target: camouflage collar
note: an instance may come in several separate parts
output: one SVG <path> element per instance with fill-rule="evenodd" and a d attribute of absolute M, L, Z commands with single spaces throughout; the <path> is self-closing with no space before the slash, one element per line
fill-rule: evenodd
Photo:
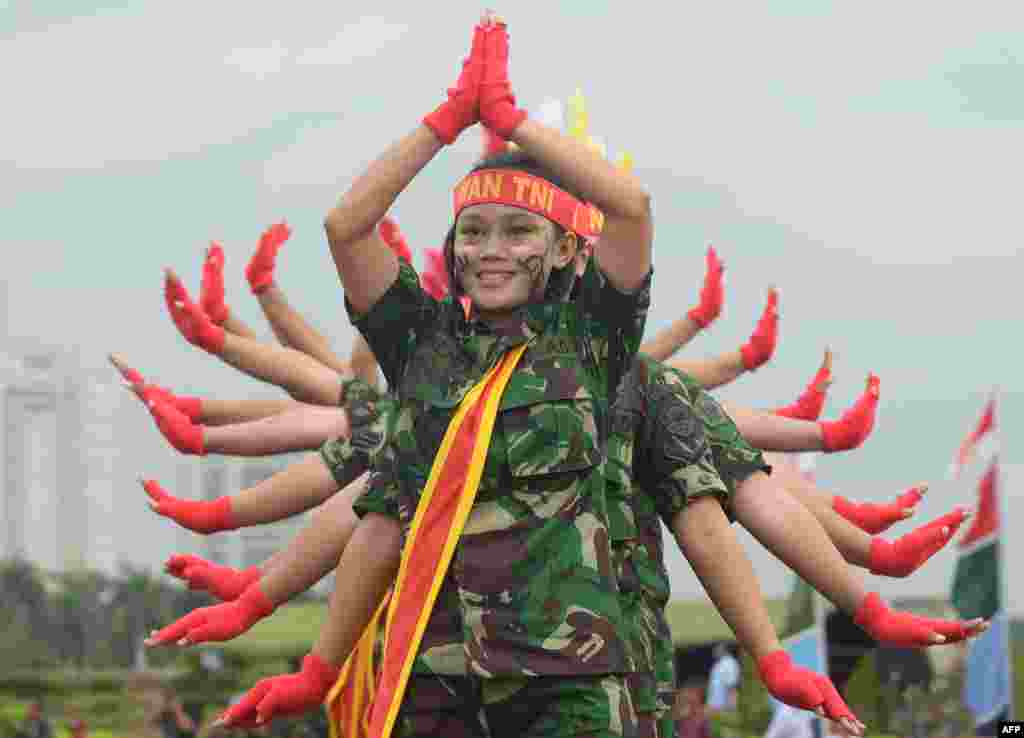
<path fill-rule="evenodd" d="M 518 319 L 512 320 L 496 328 L 474 317 L 464 321 L 460 331 L 464 337 L 479 336 L 498 336 L 507 348 L 515 347 L 544 333 L 555 324 L 562 309 L 566 303 L 558 302 L 531 303 L 519 309 Z"/>

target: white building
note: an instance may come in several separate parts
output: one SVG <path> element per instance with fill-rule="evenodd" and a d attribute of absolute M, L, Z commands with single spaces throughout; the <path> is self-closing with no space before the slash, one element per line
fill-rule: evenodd
<path fill-rule="evenodd" d="M 229 565 L 244 566 L 260 563 L 289 540 L 305 517 L 270 526 L 206 536 L 198 535 L 152 513 L 138 479 L 154 478 L 177 497 L 210 499 L 231 494 L 276 472 L 296 457 L 257 459 L 198 458 L 181 455 L 168 445 L 137 398 L 121 386 L 121 380 L 112 369 L 83 370 L 77 354 L 30 339 L 8 339 L 0 344 L 0 499 L 0 558 L 20 555 L 46 569 L 60 571 L 84 566 L 113 573 L 123 564 L 159 571 L 171 553 L 195 553 Z"/>

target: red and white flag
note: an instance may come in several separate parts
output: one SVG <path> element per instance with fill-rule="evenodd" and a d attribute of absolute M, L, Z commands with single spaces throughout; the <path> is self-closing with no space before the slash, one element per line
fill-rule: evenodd
<path fill-rule="evenodd" d="M 976 426 L 963 441 L 959 448 L 949 469 L 949 479 L 958 479 L 965 468 L 978 458 L 987 459 L 994 455 L 997 450 L 996 441 L 996 425 L 995 416 L 996 392 L 993 391 L 983 413 Z"/>

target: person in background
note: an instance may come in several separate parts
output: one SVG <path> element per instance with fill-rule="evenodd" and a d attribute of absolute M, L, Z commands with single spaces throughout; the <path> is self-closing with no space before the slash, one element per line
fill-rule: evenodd
<path fill-rule="evenodd" d="M 717 644 L 714 649 L 713 653 L 715 661 L 710 672 L 706 703 L 708 712 L 712 714 L 719 711 L 731 711 L 736 709 L 739 683 L 741 674 L 740 665 L 726 644 Z"/>
<path fill-rule="evenodd" d="M 52 738 L 53 734 L 53 730 L 49 720 L 45 717 L 42 700 L 38 699 L 32 702 L 29 706 L 25 718 L 18 728 L 15 734 L 16 738 Z"/>
<path fill-rule="evenodd" d="M 795 709 L 783 703 L 776 703 L 775 711 L 763 738 L 814 738 L 815 734 L 813 723 L 815 716 L 809 712 Z"/>
<path fill-rule="evenodd" d="M 196 734 L 196 725 L 192 718 L 187 714 L 181 702 L 170 687 L 164 686 L 161 691 L 162 703 L 153 721 L 163 738 L 189 738 Z"/>
<path fill-rule="evenodd" d="M 714 734 L 706 709 L 706 683 L 700 679 L 694 678 L 686 681 L 677 692 L 673 713 L 676 723 L 674 738 L 712 738 Z M 672 735 L 664 738 L 673 738 Z"/>

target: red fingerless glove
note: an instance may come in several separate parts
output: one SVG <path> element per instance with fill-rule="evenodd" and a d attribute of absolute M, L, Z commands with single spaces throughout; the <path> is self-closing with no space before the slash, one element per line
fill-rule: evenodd
<path fill-rule="evenodd" d="M 827 395 L 827 388 L 831 382 L 830 354 L 827 353 L 825 361 L 814 377 L 794 404 L 774 410 L 774 414 L 799 420 L 810 421 L 815 421 L 819 418 L 825 403 Z"/>
<path fill-rule="evenodd" d="M 775 288 L 769 290 L 767 303 L 760 319 L 748 343 L 741 346 L 740 350 L 744 367 L 748 371 L 753 371 L 768 361 L 773 355 L 777 341 L 778 315 L 777 309 L 778 293 Z"/>
<path fill-rule="evenodd" d="M 192 645 L 208 642 L 218 642 L 230 640 L 247 631 L 257 622 L 273 613 L 276 607 L 260 589 L 258 584 L 253 584 L 236 600 L 198 609 L 183 617 L 174 623 L 156 632 L 146 641 L 146 645 L 162 645 L 174 642 L 180 645 Z"/>
<path fill-rule="evenodd" d="M 872 539 L 870 553 L 870 570 L 873 574 L 900 578 L 908 576 L 915 571 L 949 542 L 967 516 L 964 510 L 958 509 L 939 518 L 893 541 L 889 541 L 878 537 Z"/>
<path fill-rule="evenodd" d="M 914 507 L 924 496 L 920 488 L 915 487 L 898 497 L 895 502 L 882 504 L 868 503 L 856 503 L 838 495 L 833 496 L 833 509 L 844 518 L 866 532 L 873 535 L 883 532 L 897 522 L 912 516 Z"/>
<path fill-rule="evenodd" d="M 892 645 L 906 647 L 923 647 L 962 640 L 983 629 L 983 624 L 979 619 L 972 621 L 950 621 L 921 617 L 908 613 L 891 610 L 877 593 L 870 593 L 865 598 L 854 617 L 854 621 L 877 641 Z"/>
<path fill-rule="evenodd" d="M 462 70 L 454 88 L 447 89 L 447 100 L 421 121 L 432 130 L 440 141 L 447 145 L 453 143 L 464 130 L 479 121 L 480 112 L 479 108 L 480 86 L 483 70 L 483 53 L 484 37 L 487 32 L 482 26 L 477 25 L 474 30 L 470 53 L 463 63 Z"/>
<path fill-rule="evenodd" d="M 436 300 L 441 301 L 449 294 L 448 278 L 442 249 L 425 249 L 426 267 L 420 277 L 421 287 Z"/>
<path fill-rule="evenodd" d="M 870 373 L 865 391 L 852 408 L 848 409 L 838 421 L 824 421 L 819 423 L 823 438 L 823 451 L 828 452 L 836 452 L 858 448 L 869 436 L 874 426 L 876 412 L 880 391 L 880 378 Z"/>
<path fill-rule="evenodd" d="M 724 297 L 722 278 L 724 267 L 713 247 L 709 246 L 706 257 L 706 271 L 704 283 L 701 291 L 699 304 L 687 313 L 687 317 L 695 323 L 702 329 L 706 329 L 721 313 Z"/>
<path fill-rule="evenodd" d="M 171 404 L 158 400 L 149 403 L 150 412 L 160 431 L 172 446 L 181 453 L 202 456 L 206 454 L 203 426 L 194 424 L 189 418 Z"/>
<path fill-rule="evenodd" d="M 170 557 L 165 564 L 165 572 L 187 583 L 189 590 L 204 591 L 225 602 L 237 599 L 245 589 L 262 577 L 262 571 L 256 566 L 242 570 L 220 565 L 193 555 L 175 554 Z"/>
<path fill-rule="evenodd" d="M 177 409 L 193 423 L 200 421 L 202 417 L 202 402 L 199 397 L 179 396 L 165 388 L 155 384 L 142 383 L 141 385 L 137 385 L 143 401 L 149 406 L 154 402 L 159 401 L 171 405 Z"/>
<path fill-rule="evenodd" d="M 274 279 L 274 272 L 277 254 L 282 245 L 288 240 L 291 234 L 291 230 L 287 223 L 282 221 L 267 228 L 260 237 L 256 251 L 245 269 L 245 274 L 253 294 L 258 294 L 275 284 Z"/>
<path fill-rule="evenodd" d="M 508 75 L 509 46 L 507 28 L 504 23 L 498 22 L 486 32 L 483 44 L 484 65 L 479 98 L 481 120 L 494 134 L 503 139 L 511 139 L 513 132 L 527 118 L 527 111 L 517 108 L 515 96 L 512 91 Z"/>
<path fill-rule="evenodd" d="M 821 705 L 827 718 L 837 721 L 846 718 L 853 721 L 857 720 L 828 677 L 795 665 L 787 652 L 780 649 L 761 658 L 758 662 L 759 675 L 767 690 L 777 699 L 792 706 L 807 710 L 814 710 Z"/>
<path fill-rule="evenodd" d="M 221 722 L 228 727 L 253 727 L 270 721 L 276 717 L 299 714 L 318 708 L 322 703 L 340 675 L 340 668 L 328 664 L 311 652 L 304 658 L 300 673 L 279 676 L 261 680 L 221 717 Z"/>
<path fill-rule="evenodd" d="M 231 511 L 231 497 L 220 497 L 213 501 L 199 501 L 177 498 L 169 494 L 154 480 L 142 480 L 142 486 L 152 502 L 150 506 L 159 515 L 170 518 L 183 527 L 198 533 L 206 534 L 235 529 L 239 527 L 234 521 Z"/>
<path fill-rule="evenodd" d="M 184 286 L 176 275 L 168 271 L 165 283 L 165 300 L 173 321 L 184 338 L 191 343 L 212 353 L 218 353 L 224 349 L 225 332 L 222 327 L 214 324 L 198 304 L 193 302 Z"/>
<path fill-rule="evenodd" d="M 229 311 L 225 303 L 225 294 L 223 273 L 224 263 L 224 254 L 222 246 L 216 242 L 211 242 L 204 261 L 202 273 L 200 297 L 200 306 L 214 324 L 221 325 L 229 318 Z"/>
<path fill-rule="evenodd" d="M 384 217 L 378 225 L 378 231 L 383 241 L 388 245 L 398 258 L 410 264 L 412 263 L 412 253 L 404 236 L 401 232 L 396 222 L 388 217 Z"/>

